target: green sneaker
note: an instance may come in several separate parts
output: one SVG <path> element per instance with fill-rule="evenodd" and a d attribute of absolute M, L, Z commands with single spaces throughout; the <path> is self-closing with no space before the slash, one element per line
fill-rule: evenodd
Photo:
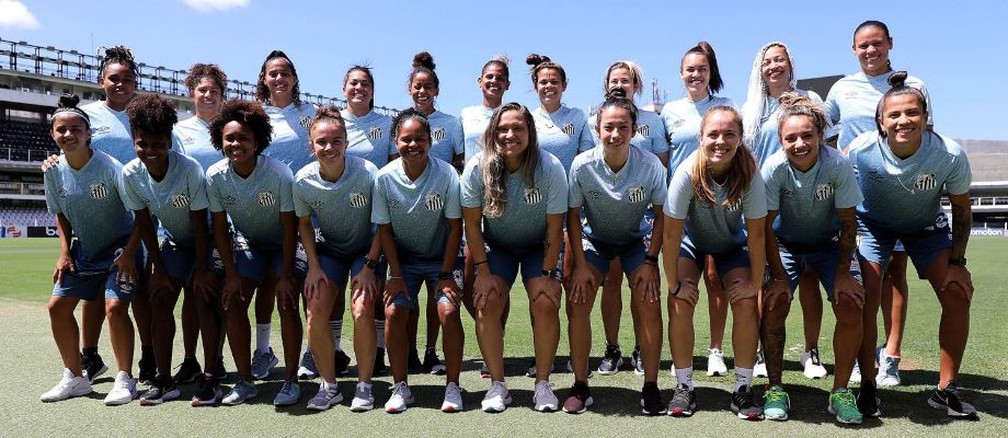
<path fill-rule="evenodd" d="M 843 424 L 862 424 L 863 416 L 858 408 L 854 394 L 848 388 L 839 388 L 830 395 L 828 411 L 836 416 L 838 423 Z"/>
<path fill-rule="evenodd" d="M 763 395 L 764 403 L 763 409 L 764 417 L 769 420 L 784 421 L 788 420 L 788 413 L 790 406 L 789 396 L 780 385 L 775 385 L 767 390 Z"/>

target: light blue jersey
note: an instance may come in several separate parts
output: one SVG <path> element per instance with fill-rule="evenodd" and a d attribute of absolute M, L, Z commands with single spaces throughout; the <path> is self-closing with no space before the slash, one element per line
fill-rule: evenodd
<path fill-rule="evenodd" d="M 809 248 L 824 245 L 838 236 L 839 224 L 836 210 L 855 207 L 863 199 L 854 177 L 853 169 L 841 152 L 829 146 L 820 146 L 818 161 L 806 172 L 801 172 L 790 165 L 784 151 L 779 151 L 770 156 L 762 168 L 761 173 L 767 189 L 767 210 L 779 212 L 773 224 L 774 233 L 781 242 Z"/>
<path fill-rule="evenodd" d="M 79 107 L 89 116 L 92 135 L 91 148 L 106 153 L 120 163 L 126 163 L 135 158 L 136 154 L 128 117 L 125 111 L 115 111 L 108 107 L 105 101 L 98 101 Z"/>
<path fill-rule="evenodd" d="M 549 153 L 541 153 L 540 162 L 534 173 L 534 187 L 528 187 L 524 178 L 524 169 L 508 174 L 506 182 L 507 200 L 503 213 L 500 217 L 492 218 L 484 216 L 482 221 L 485 240 L 491 245 L 518 248 L 540 245 L 546 240 L 547 228 L 546 214 L 564 214 L 567 210 L 568 198 L 567 175 L 558 159 Z M 472 208 L 484 207 L 485 191 L 480 153 L 466 164 L 461 181 L 461 207 Z"/>
<path fill-rule="evenodd" d="M 834 125 L 834 129 L 829 136 L 839 135 L 837 145 L 840 150 L 848 150 L 851 143 L 854 139 L 863 133 L 876 130 L 875 115 L 878 103 L 884 94 L 891 88 L 888 82 L 889 77 L 895 72 L 889 72 L 876 76 L 869 76 L 862 72 L 858 72 L 840 79 L 830 89 L 825 104 L 828 117 Z M 919 89 L 925 97 L 929 113 L 928 125 L 933 125 L 933 110 L 928 93 L 922 81 L 914 76 L 908 76 L 905 85 Z"/>
<path fill-rule="evenodd" d="M 204 171 L 197 161 L 174 150 L 168 150 L 168 171 L 161 181 L 155 181 L 150 175 L 145 165 L 137 157 L 123 167 L 123 181 L 125 189 L 123 199 L 126 207 L 134 211 L 148 208 L 151 214 L 157 217 L 169 240 L 176 245 L 183 247 L 195 247 L 195 225 L 192 221 L 190 212 L 208 208 Z"/>
<path fill-rule="evenodd" d="M 605 162 L 602 147 L 597 147 L 578 155 L 574 160 L 570 173 L 570 187 L 569 208 L 583 207 L 585 218 L 583 230 L 585 237 L 592 241 L 614 246 L 620 246 L 642 241 L 651 228 L 644 219 L 645 212 L 653 206 L 664 204 L 667 196 L 666 171 L 655 155 L 635 147 L 630 147 L 628 160 L 618 172 L 613 172 Z"/>
<path fill-rule="evenodd" d="M 297 216 L 304 217 L 314 214 L 318 221 L 319 232 L 315 238 L 319 248 L 331 254 L 342 258 L 355 256 L 367 251 L 373 239 L 371 222 L 372 194 L 375 176 L 378 170 L 373 164 L 358 157 L 346 156 L 344 172 L 337 181 L 331 182 L 322 178 L 319 172 L 320 167 L 317 161 L 308 164 L 297 173 L 293 189 L 293 200 Z"/>
<path fill-rule="evenodd" d="M 43 174 L 47 207 L 50 214 L 62 214 L 68 219 L 85 258 L 92 260 L 110 256 L 109 251 L 113 250 L 127 239 L 132 231 L 133 221 L 132 213 L 126 209 L 121 198 L 123 191 L 121 164 L 103 152 L 94 149 L 92 156 L 82 168 L 76 171 L 67 164 L 65 156 L 61 155 L 56 166 Z"/>
<path fill-rule="evenodd" d="M 868 132 L 855 139 L 852 143 L 849 158 L 865 200 L 857 206 L 858 217 L 868 225 L 908 235 L 912 235 L 935 225 L 936 218 L 942 213 L 940 200 L 944 194 L 959 195 L 969 191 L 972 178 L 970 166 L 966 155 L 958 144 L 950 138 L 925 130 L 920 148 L 910 157 L 900 159 L 892 153 L 887 141 L 875 132 Z"/>
<path fill-rule="evenodd" d="M 209 124 L 198 117 L 194 116 L 175 124 L 172 134 L 173 149 L 196 160 L 200 165 L 205 173 L 211 165 L 224 158 L 222 152 L 214 148 L 209 129 Z"/>
<path fill-rule="evenodd" d="M 654 112 L 645 110 L 638 108 L 637 119 L 637 128 L 634 136 L 631 140 L 631 145 L 635 146 L 643 150 L 651 152 L 655 154 L 668 153 L 669 149 L 668 137 L 664 121 L 661 116 Z M 598 113 L 589 118 L 588 126 L 592 133 L 595 144 L 601 143 L 596 130 Z"/>
<path fill-rule="evenodd" d="M 236 174 L 227 158 L 216 163 L 207 171 L 207 194 L 211 213 L 226 212 L 229 216 L 234 227 L 253 246 L 281 246 L 283 242 L 284 230 L 280 220 L 280 213 L 294 211 L 292 195 L 293 174 L 284 163 L 262 155 L 257 158 L 256 166 L 246 179 Z"/>
<path fill-rule="evenodd" d="M 765 217 L 767 212 L 766 187 L 759 173 L 755 173 L 747 188 L 738 201 L 728 206 L 724 205 L 729 189 L 712 181 L 710 183 L 715 195 L 716 205 L 695 199 L 691 177 L 693 165 L 697 155 L 693 153 L 680 165 L 671 178 L 667 201 L 664 205 L 664 212 L 667 216 L 677 219 L 685 219 L 685 231 L 684 240 L 704 253 L 722 254 L 730 252 L 746 245 L 746 235 L 743 218 L 751 220 Z"/>
<path fill-rule="evenodd" d="M 562 105 L 556 112 L 549 113 L 541 106 L 532 112 L 537 136 L 537 140 L 540 150 L 553 154 L 562 164 L 565 172 L 569 172 L 570 168 L 575 156 L 579 153 L 593 148 L 595 144 L 591 131 L 587 124 L 587 118 L 583 110 Z"/>
<path fill-rule="evenodd" d="M 449 232 L 448 219 L 461 219 L 458 174 L 450 164 L 430 157 L 424 171 L 415 181 L 411 181 L 404 171 L 401 159 L 396 159 L 377 172 L 373 194 L 372 222 L 379 224 L 392 224 L 401 261 L 433 261 L 442 259 Z"/>
<path fill-rule="evenodd" d="M 753 152 L 758 164 L 762 167 L 769 157 L 782 148 L 779 136 L 779 122 L 782 113 L 778 98 L 767 96 L 763 112 L 758 118 L 760 122 L 760 128 L 752 142 L 749 146 Z M 792 92 L 808 97 L 814 104 L 818 105 L 825 110 L 824 104 L 820 96 L 813 91 L 796 89 Z"/>
<path fill-rule="evenodd" d="M 348 109 L 343 109 L 341 114 L 346 124 L 347 136 L 347 144 L 346 153 L 351 156 L 357 156 L 370 162 L 380 169 L 388 163 L 389 156 L 394 156 L 399 153 L 391 136 L 392 122 L 391 117 L 372 111 L 361 117 L 354 116 Z"/>
<path fill-rule="evenodd" d="M 466 107 L 461 110 L 459 118 L 463 128 L 464 134 L 464 145 L 465 155 L 464 159 L 468 162 L 472 158 L 478 154 L 484 147 L 483 137 L 493 114 L 494 109 L 481 105 Z"/>
<path fill-rule="evenodd" d="M 429 155 L 451 164 L 455 155 L 460 155 L 464 153 L 464 138 L 463 129 L 460 121 L 456 117 L 436 110 L 427 117 L 430 126 L 432 142 L 429 152 Z"/>
<path fill-rule="evenodd" d="M 292 172 L 296 172 L 309 163 L 313 161 L 309 139 L 309 126 L 317 111 L 316 107 L 309 103 L 296 104 L 292 103 L 283 108 L 266 105 L 262 106 L 270 118 L 272 133 L 270 144 L 261 154 L 279 161 L 288 166 Z"/>
<path fill-rule="evenodd" d="M 682 161 L 699 147 L 699 135 L 702 119 L 710 109 L 716 106 L 734 106 L 730 99 L 711 95 L 698 102 L 693 102 L 688 96 L 665 104 L 661 112 L 661 116 L 666 128 L 670 150 L 669 155 L 668 169 L 671 174 Z"/>

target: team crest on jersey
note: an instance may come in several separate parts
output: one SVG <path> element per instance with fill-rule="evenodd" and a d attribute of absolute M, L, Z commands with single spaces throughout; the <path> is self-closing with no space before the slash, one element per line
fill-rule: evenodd
<path fill-rule="evenodd" d="M 383 138 L 382 137 L 382 129 L 379 127 L 373 127 L 375 128 L 370 128 L 368 132 L 368 138 L 371 139 L 375 140 Z"/>
<path fill-rule="evenodd" d="M 310 207 L 315 210 L 319 210 L 320 209 L 324 206 L 324 202 L 321 200 L 315 200 L 310 203 Z"/>
<path fill-rule="evenodd" d="M 638 134 L 644 137 L 649 137 L 650 135 L 650 130 L 649 125 L 644 124 L 637 127 L 637 134 Z"/>
<path fill-rule="evenodd" d="M 634 203 L 634 204 L 642 202 L 646 199 L 645 191 L 643 186 L 639 185 L 631 188 L 627 193 L 627 199 L 630 203 Z"/>
<path fill-rule="evenodd" d="M 739 210 L 742 206 L 742 199 L 740 196 L 735 202 L 726 205 L 726 210 L 730 212 L 734 212 Z"/>
<path fill-rule="evenodd" d="M 427 210 L 432 211 L 436 211 L 441 210 L 444 206 L 444 202 L 441 194 L 437 193 L 425 195 L 424 203 Z"/>
<path fill-rule="evenodd" d="M 265 190 L 258 193 L 257 197 L 258 203 L 262 206 L 266 207 L 270 207 L 276 204 L 276 199 L 273 193 L 269 190 Z"/>
<path fill-rule="evenodd" d="M 171 198 L 170 203 L 172 207 L 180 209 L 188 207 L 190 204 L 190 197 L 186 194 L 182 193 L 176 195 Z"/>
<path fill-rule="evenodd" d="M 574 125 L 571 123 L 567 123 L 569 124 L 566 124 L 561 128 L 562 132 L 566 134 L 566 135 L 573 136 L 574 134 Z"/>
<path fill-rule="evenodd" d="M 825 183 L 817 186 L 815 193 L 815 199 L 821 201 L 829 199 L 833 195 L 834 191 L 833 185 L 829 183 Z"/>
<path fill-rule="evenodd" d="M 586 194 L 587 197 L 593 200 L 597 200 L 601 198 L 603 194 L 599 191 L 593 190 L 592 191 L 588 191 Z"/>
<path fill-rule="evenodd" d="M 352 192 L 349 197 L 349 205 L 354 208 L 365 208 L 367 205 L 367 197 L 361 192 Z"/>
<path fill-rule="evenodd" d="M 915 189 L 925 191 L 934 190 L 937 186 L 935 175 L 932 173 L 927 173 L 925 174 L 918 174 L 915 181 L 914 185 Z"/>
<path fill-rule="evenodd" d="M 445 130 L 442 128 L 438 128 L 432 131 L 431 135 L 432 141 L 437 142 L 443 140 L 445 137 Z"/>
<path fill-rule="evenodd" d="M 541 193 L 538 186 L 534 187 L 524 189 L 524 199 L 527 204 L 532 205 L 536 205 L 540 203 L 542 199 Z"/>
<path fill-rule="evenodd" d="M 311 120 L 311 118 L 307 116 L 303 116 L 299 121 L 299 125 L 304 128 L 307 129 L 309 128 Z"/>
<path fill-rule="evenodd" d="M 875 182 L 880 182 L 884 180 L 884 176 L 879 172 L 875 170 L 870 170 L 868 173 L 868 178 Z"/>
<path fill-rule="evenodd" d="M 105 199 L 108 195 L 108 190 L 103 182 L 98 182 L 90 185 L 90 194 L 91 198 L 96 199 Z"/>

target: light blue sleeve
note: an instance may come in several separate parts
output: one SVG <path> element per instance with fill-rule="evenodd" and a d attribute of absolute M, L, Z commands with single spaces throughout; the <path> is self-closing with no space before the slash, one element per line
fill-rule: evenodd
<path fill-rule="evenodd" d="M 124 187 L 122 199 L 124 205 L 128 210 L 133 211 L 142 210 L 149 207 L 143 203 L 143 202 L 137 191 L 136 185 L 137 183 L 134 178 L 130 178 L 126 174 L 128 168 L 124 168 L 123 173 Z"/>
<path fill-rule="evenodd" d="M 666 202 L 668 195 L 668 187 L 666 184 L 667 173 L 665 167 L 660 164 L 657 159 L 654 159 L 655 165 L 655 170 L 652 176 L 652 191 L 650 197 L 650 202 L 653 206 L 662 205 Z"/>
<path fill-rule="evenodd" d="M 452 117 L 453 122 L 451 127 L 452 131 L 452 137 L 454 143 L 452 149 L 455 155 L 459 155 L 464 154 L 465 149 L 464 140 L 464 133 L 461 122 L 459 118 Z"/>
<path fill-rule="evenodd" d="M 547 214 L 562 214 L 566 212 L 568 207 L 568 184 L 567 177 L 562 166 L 557 162 L 553 161 L 554 165 L 543 168 L 548 172 L 547 178 L 549 186 L 549 190 L 547 194 Z"/>
<path fill-rule="evenodd" d="M 187 186 L 190 197 L 190 211 L 196 211 L 208 208 L 208 201 L 206 187 L 206 181 L 205 176 L 202 171 L 202 166 L 194 160 L 188 160 L 187 177 Z"/>
<path fill-rule="evenodd" d="M 297 180 L 292 187 L 292 197 L 294 205 L 294 210 L 297 217 L 306 217 L 311 215 L 311 207 L 306 201 L 304 192 L 307 190 L 301 182 L 301 180 Z"/>
<path fill-rule="evenodd" d="M 953 157 L 951 165 L 952 169 L 947 180 L 945 182 L 947 192 L 952 195 L 959 195 L 968 193 L 972 180 L 971 169 L 966 154 L 956 145 L 957 153 Z"/>
<path fill-rule="evenodd" d="M 779 210 L 779 195 L 781 183 L 773 176 L 777 168 L 774 164 L 777 162 L 773 160 L 769 160 L 761 169 L 762 178 L 765 182 L 766 200 L 767 211 L 775 211 Z"/>
<path fill-rule="evenodd" d="M 294 212 L 294 205 L 292 193 L 293 179 L 293 175 L 289 167 L 285 166 L 278 166 L 280 169 L 279 176 L 281 179 L 279 186 L 280 208 L 280 212 Z"/>
<path fill-rule="evenodd" d="M 764 218 L 767 214 L 767 203 L 766 186 L 761 175 L 756 171 L 743 197 L 743 215 L 746 220 Z"/>
<path fill-rule="evenodd" d="M 55 215 L 62 212 L 59 204 L 57 200 L 59 188 L 57 187 L 60 176 L 60 166 L 58 165 L 51 168 L 44 173 L 44 182 L 46 203 L 47 209 L 50 214 Z"/>
<path fill-rule="evenodd" d="M 692 182 L 689 174 L 686 170 L 677 169 L 672 176 L 668 191 L 668 197 L 662 209 L 666 215 L 676 219 L 686 219 L 689 209 L 689 204 L 693 197 Z"/>
<path fill-rule="evenodd" d="M 444 209 L 444 214 L 447 219 L 459 219 L 462 217 L 460 200 L 460 185 L 458 176 L 451 166 L 446 164 L 445 167 L 449 176 L 449 183 L 446 203 Z"/>
<path fill-rule="evenodd" d="M 586 118 L 582 118 L 584 124 L 581 130 L 581 134 L 579 139 L 578 152 L 586 151 L 592 149 L 595 145 L 595 140 L 592 134 L 593 131 L 588 123 Z"/>
<path fill-rule="evenodd" d="M 579 163 L 577 161 L 572 165 L 569 176 L 569 185 L 568 208 L 578 208 L 584 206 L 584 195 L 577 180 L 577 172 L 583 164 L 583 162 Z"/>
<path fill-rule="evenodd" d="M 836 170 L 837 173 L 835 193 L 835 208 L 841 209 L 854 207 L 863 201 L 863 196 L 857 183 L 852 165 L 845 157 L 838 157 L 839 163 Z"/>
<path fill-rule="evenodd" d="M 398 156 L 399 154 L 396 144 L 396 140 L 392 134 L 392 125 L 393 119 L 387 116 L 388 124 L 385 130 L 388 134 L 388 151 L 387 156 Z"/>
<path fill-rule="evenodd" d="M 461 193 L 460 198 L 462 207 L 469 208 L 483 207 L 484 191 L 481 172 L 478 166 L 478 160 L 474 159 L 468 161 L 465 166 L 461 177 L 460 186 Z"/>
<path fill-rule="evenodd" d="M 373 223 L 378 225 L 391 223 L 390 212 L 387 204 L 388 200 L 386 184 L 382 180 L 384 176 L 380 174 L 375 179 L 372 197 L 372 214 L 371 220 Z"/>
<path fill-rule="evenodd" d="M 669 152 L 670 150 L 668 131 L 663 118 L 661 118 L 660 123 L 654 124 L 658 132 L 651 133 L 652 143 L 652 152 L 656 154 Z"/>
<path fill-rule="evenodd" d="M 839 92 L 836 88 L 836 84 L 831 88 L 824 103 L 824 108 L 828 119 L 832 124 L 837 125 L 840 120 L 840 110 L 836 100 L 837 99 L 835 94 Z"/>
<path fill-rule="evenodd" d="M 209 208 L 210 212 L 215 213 L 223 212 L 225 211 L 222 204 L 219 191 L 212 177 L 208 173 L 207 182 L 207 195 Z"/>
<path fill-rule="evenodd" d="M 125 209 L 126 195 L 126 191 L 122 169 L 123 169 L 122 165 L 113 159 L 114 166 L 110 166 L 110 170 L 108 171 L 115 182 L 117 193 Z"/>

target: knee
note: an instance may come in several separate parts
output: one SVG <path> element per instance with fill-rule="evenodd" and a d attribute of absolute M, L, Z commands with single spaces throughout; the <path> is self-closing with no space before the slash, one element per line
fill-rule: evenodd
<path fill-rule="evenodd" d="M 106 307 L 106 318 L 111 319 L 117 319 L 128 318 L 129 302 L 121 300 L 107 300 Z"/>
<path fill-rule="evenodd" d="M 385 307 L 385 318 L 390 324 L 401 323 L 405 322 L 408 318 L 411 312 L 411 308 L 407 306 L 402 306 L 394 304 L 390 304 Z"/>
<path fill-rule="evenodd" d="M 63 317 L 67 315 L 72 315 L 76 303 L 71 303 L 70 300 L 65 300 L 58 297 L 54 297 L 47 303 L 47 309 L 51 318 L 58 317 Z"/>
<path fill-rule="evenodd" d="M 531 303 L 531 309 L 535 318 L 556 318 L 558 314 L 559 309 L 555 303 L 549 299 L 542 298 L 538 299 Z"/>
<path fill-rule="evenodd" d="M 848 299 L 839 299 L 834 296 L 834 309 L 837 324 L 845 326 L 853 326 L 860 325 L 862 314 L 862 309 L 857 306 L 854 302 Z"/>
<path fill-rule="evenodd" d="M 366 305 L 364 300 L 356 300 L 351 307 L 351 313 L 356 325 L 365 321 L 374 321 L 374 306 L 369 303 Z"/>
<path fill-rule="evenodd" d="M 459 319 L 459 309 L 455 304 L 442 302 L 437 304 L 437 312 L 440 322 L 444 325 L 445 323 Z"/>
<path fill-rule="evenodd" d="M 940 302 L 943 312 L 968 313 L 972 303 L 967 298 L 967 293 L 962 286 L 957 283 L 951 283 L 944 291 L 940 292 L 941 297 Z"/>

